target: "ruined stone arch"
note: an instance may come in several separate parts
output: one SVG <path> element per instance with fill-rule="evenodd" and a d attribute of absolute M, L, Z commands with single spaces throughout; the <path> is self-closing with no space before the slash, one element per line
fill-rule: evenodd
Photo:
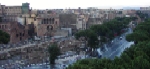
<path fill-rule="evenodd" d="M 52 25 L 48 25 L 47 28 L 47 30 L 53 30 L 53 26 Z"/>

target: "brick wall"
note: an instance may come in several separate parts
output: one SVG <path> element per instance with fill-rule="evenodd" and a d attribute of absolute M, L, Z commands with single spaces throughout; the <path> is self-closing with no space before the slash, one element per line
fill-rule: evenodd
<path fill-rule="evenodd" d="M 10 43 L 16 43 L 20 41 L 26 40 L 28 37 L 28 32 L 24 27 L 24 26 L 16 22 L 10 22 L 8 23 L 0 23 L 0 29 L 8 33 L 9 35 L 10 33 Z"/>

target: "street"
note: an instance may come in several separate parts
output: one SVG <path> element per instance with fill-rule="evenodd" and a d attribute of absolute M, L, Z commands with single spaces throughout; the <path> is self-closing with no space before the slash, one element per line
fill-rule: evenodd
<path fill-rule="evenodd" d="M 112 44 L 110 45 L 112 46 L 107 46 L 106 48 L 107 50 L 106 51 L 99 51 L 99 54 L 101 52 L 102 56 L 103 59 L 104 57 L 110 59 L 114 59 L 116 55 L 117 56 L 120 56 L 122 52 L 123 52 L 125 48 L 130 47 L 130 45 L 135 44 L 133 42 L 129 42 L 125 40 L 125 35 L 133 32 L 131 31 L 133 30 L 129 29 L 128 32 L 125 33 L 120 36 L 121 37 L 123 38 L 121 40 L 117 38 L 120 38 L 118 37 L 114 39 Z M 101 48 L 97 49 L 100 50 L 100 49 Z"/>

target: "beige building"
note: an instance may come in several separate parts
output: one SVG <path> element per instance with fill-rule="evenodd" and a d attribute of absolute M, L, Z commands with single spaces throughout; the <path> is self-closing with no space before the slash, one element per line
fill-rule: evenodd
<path fill-rule="evenodd" d="M 3 7 L 4 9 L 4 14 L 11 15 L 20 15 L 22 13 L 22 9 L 20 8 L 23 6 L 5 6 Z"/>
<path fill-rule="evenodd" d="M 88 16 L 86 15 L 78 15 L 76 26 L 77 30 L 83 30 L 87 29 L 87 27 L 86 24 L 87 26 Z"/>
<path fill-rule="evenodd" d="M 37 14 L 39 15 L 33 14 L 24 14 L 20 17 L 18 17 L 18 22 L 22 24 L 22 25 L 26 25 L 33 24 L 34 26 L 34 32 L 35 32 L 37 36 L 44 36 L 48 35 L 49 32 L 52 32 L 52 30 L 57 30 L 55 29 L 59 28 L 59 16 L 54 14 Z"/>
<path fill-rule="evenodd" d="M 22 5 L 16 6 L 11 6 L 1 5 L 0 3 L 0 14 L 3 18 L 3 21 L 9 21 L 9 22 L 13 21 L 17 21 L 17 17 L 21 15 L 23 13 L 28 13 L 29 11 L 29 3 L 22 3 Z"/>
<path fill-rule="evenodd" d="M 110 20 L 115 18 L 116 16 L 116 14 L 110 13 L 108 15 L 108 19 Z"/>
<path fill-rule="evenodd" d="M 37 17 L 37 18 L 39 21 L 39 23 L 37 27 L 38 27 L 37 30 L 37 36 L 53 36 L 54 35 L 54 31 L 56 31 L 59 27 L 59 16 L 55 14 L 42 14 Z"/>
<path fill-rule="evenodd" d="M 0 5 L 0 15 L 4 16 L 3 17 L 3 21 L 16 21 L 18 19 L 16 17 L 22 14 L 22 10 L 21 7 L 23 6 L 10 6 Z"/>

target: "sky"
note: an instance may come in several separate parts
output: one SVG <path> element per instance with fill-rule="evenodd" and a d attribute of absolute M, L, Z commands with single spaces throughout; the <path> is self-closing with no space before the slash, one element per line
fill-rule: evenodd
<path fill-rule="evenodd" d="M 26 2 L 30 3 L 30 7 L 32 7 L 34 9 L 68 9 L 70 6 L 70 8 L 74 8 L 74 9 L 79 7 L 83 8 L 92 7 L 96 7 L 103 8 L 101 9 L 107 8 L 107 9 L 111 7 L 114 9 L 116 8 L 129 7 L 141 7 L 139 6 L 145 7 L 150 6 L 150 0 L 1 0 L 0 3 L 3 5 L 21 5 L 22 3 L 26 3 Z"/>

